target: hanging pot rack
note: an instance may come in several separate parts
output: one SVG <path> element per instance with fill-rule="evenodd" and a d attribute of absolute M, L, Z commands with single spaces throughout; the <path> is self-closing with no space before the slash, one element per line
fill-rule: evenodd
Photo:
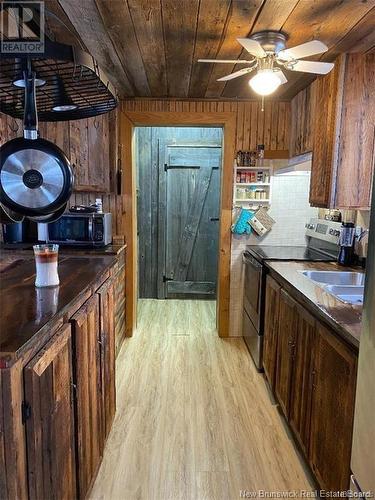
<path fill-rule="evenodd" d="M 106 75 L 100 68 L 97 62 L 91 55 L 79 48 L 53 41 L 46 37 L 44 54 L 34 54 L 26 53 L 18 54 L 0 53 L 0 111 L 15 118 L 22 118 L 24 110 L 24 89 L 13 84 L 22 74 L 29 60 L 38 79 L 46 82 L 38 88 L 36 99 L 39 121 L 62 121 L 73 120 L 96 116 L 111 111 L 117 106 L 118 100 L 116 91 Z M 53 110 L 59 100 L 62 86 L 66 97 L 77 106 L 74 110 L 59 111 Z M 14 43 L 22 43 L 23 39 L 13 40 Z M 56 77 L 60 83 L 56 85 Z"/>

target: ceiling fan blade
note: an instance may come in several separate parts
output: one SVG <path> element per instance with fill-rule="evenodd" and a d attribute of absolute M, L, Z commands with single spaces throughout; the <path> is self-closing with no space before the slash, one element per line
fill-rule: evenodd
<path fill-rule="evenodd" d="M 247 38 L 237 38 L 237 41 L 251 54 L 257 57 L 262 58 L 266 56 L 267 55 L 265 51 L 260 44 L 260 43 L 255 40 L 254 40 Z"/>
<path fill-rule="evenodd" d="M 334 66 L 334 63 L 321 62 L 311 61 L 297 61 L 295 65 L 294 63 L 292 68 L 287 68 L 293 71 L 305 72 L 309 73 L 322 74 L 326 74 L 330 72 Z"/>
<path fill-rule="evenodd" d="M 210 59 L 198 59 L 198 62 L 215 63 L 221 63 L 240 64 L 249 64 L 253 63 L 253 61 L 243 60 L 228 60 Z"/>
<path fill-rule="evenodd" d="M 288 80 L 287 79 L 285 75 L 281 70 L 277 70 L 276 72 L 275 70 L 275 73 L 278 77 L 280 80 L 281 84 L 283 84 L 287 83 Z"/>
<path fill-rule="evenodd" d="M 328 48 L 325 44 L 317 40 L 313 40 L 294 47 L 282 50 L 278 54 L 278 58 L 284 60 L 299 59 L 326 52 Z"/>
<path fill-rule="evenodd" d="M 244 75 L 250 73 L 255 68 L 244 68 L 240 70 L 225 76 L 218 79 L 217 81 L 228 81 Z"/>

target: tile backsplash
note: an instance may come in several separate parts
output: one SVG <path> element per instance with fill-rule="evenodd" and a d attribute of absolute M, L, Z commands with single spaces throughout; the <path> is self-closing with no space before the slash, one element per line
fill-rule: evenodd
<path fill-rule="evenodd" d="M 263 244 L 268 245 L 305 245 L 305 223 L 312 217 L 317 217 L 318 209 L 310 207 L 309 201 L 310 172 L 291 173 L 272 176 L 271 181 L 272 198 L 269 215 L 276 221 L 270 232 L 263 237 L 259 237 L 254 234 L 248 235 L 232 235 L 231 268 L 231 279 L 230 292 L 231 296 L 230 319 L 230 336 L 242 336 L 243 278 L 242 253 L 247 245 Z"/>

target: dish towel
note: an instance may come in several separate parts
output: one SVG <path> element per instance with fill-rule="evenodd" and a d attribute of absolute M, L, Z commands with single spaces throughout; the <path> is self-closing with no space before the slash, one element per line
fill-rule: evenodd
<path fill-rule="evenodd" d="M 247 209 L 242 208 L 236 222 L 233 224 L 231 229 L 234 234 L 240 234 L 238 235 L 245 234 L 251 234 L 252 230 L 251 225 L 250 227 L 249 221 L 254 217 L 255 213 L 255 212 L 252 211 Z"/>

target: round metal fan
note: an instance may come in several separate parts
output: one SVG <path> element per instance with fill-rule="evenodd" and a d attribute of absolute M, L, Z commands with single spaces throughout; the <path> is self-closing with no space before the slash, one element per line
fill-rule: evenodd
<path fill-rule="evenodd" d="M 248 38 L 237 38 L 237 41 L 254 57 L 246 60 L 241 59 L 235 60 L 199 59 L 198 62 L 238 64 L 244 64 L 246 67 L 235 72 L 218 79 L 218 81 L 228 81 L 250 73 L 257 69 L 257 74 L 250 80 L 249 84 L 254 90 L 262 95 L 267 95 L 273 92 L 278 86 L 287 82 L 287 79 L 281 68 L 293 71 L 320 74 L 326 74 L 333 68 L 334 64 L 325 62 L 300 60 L 310 56 L 326 52 L 328 48 L 325 44 L 317 40 L 310 41 L 291 48 L 286 48 L 287 36 L 283 33 L 276 31 L 264 31 L 255 33 Z"/>

